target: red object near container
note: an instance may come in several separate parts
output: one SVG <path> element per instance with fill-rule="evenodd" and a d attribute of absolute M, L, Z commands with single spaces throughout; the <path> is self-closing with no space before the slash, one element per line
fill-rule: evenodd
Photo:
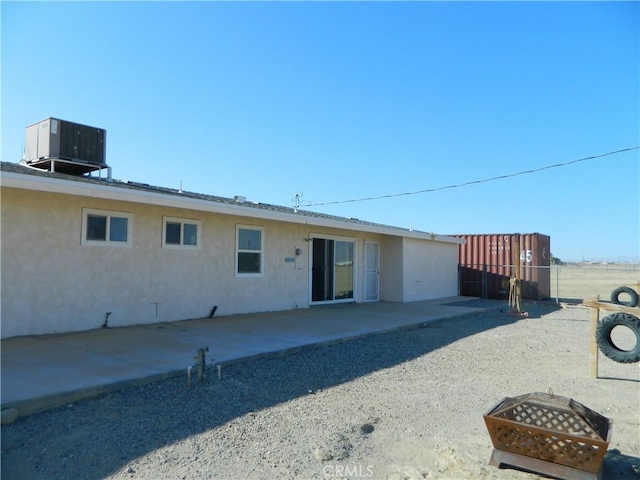
<path fill-rule="evenodd" d="M 465 239 L 467 244 L 459 245 L 459 267 L 460 295 L 496 299 L 508 299 L 509 289 L 509 279 L 515 275 L 514 254 L 516 239 L 519 240 L 519 250 L 517 254 L 521 264 L 522 299 L 541 300 L 550 298 L 550 237 L 539 233 L 521 234 L 460 234 L 451 236 Z"/>

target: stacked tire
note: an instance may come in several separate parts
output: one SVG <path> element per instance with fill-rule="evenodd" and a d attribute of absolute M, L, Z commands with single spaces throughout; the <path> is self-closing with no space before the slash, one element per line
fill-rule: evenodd
<path fill-rule="evenodd" d="M 629 287 L 625 286 L 621 286 L 612 291 L 611 296 L 611 303 L 632 307 L 636 307 L 638 304 L 638 293 L 633 289 Z M 629 296 L 629 300 L 625 302 L 619 299 L 621 294 L 625 294 Z"/>
<path fill-rule="evenodd" d="M 617 312 L 604 317 L 598 324 L 596 330 L 596 338 L 597 344 L 602 353 L 609 358 L 619 363 L 635 363 L 640 362 L 640 318 L 631 314 L 622 312 Z M 623 286 L 612 291 L 611 298 L 612 303 L 629 307 L 636 307 L 638 304 L 638 293 L 630 287 Z M 629 328 L 635 337 L 635 345 L 628 350 L 619 347 L 612 338 L 613 330 L 617 327 L 624 327 Z M 619 299 L 622 294 L 628 295 L 629 300 L 625 302 Z"/>

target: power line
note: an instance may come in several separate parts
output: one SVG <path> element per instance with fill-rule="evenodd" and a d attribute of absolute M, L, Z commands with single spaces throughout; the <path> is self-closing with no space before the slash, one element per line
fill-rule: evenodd
<path fill-rule="evenodd" d="M 458 188 L 470 185 L 484 183 L 500 179 L 510 178 L 521 175 L 533 173 L 549 169 L 561 167 L 577 163 L 612 155 L 629 151 L 635 150 L 640 148 L 640 146 L 636 146 L 593 156 L 570 161 L 515 173 L 502 175 L 480 180 L 471 181 L 463 183 L 410 192 L 384 195 L 372 197 L 317 203 L 311 203 L 311 206 L 317 206 L 357 202 L 374 200 L 404 196 L 414 195 L 438 191 L 448 189 Z"/>

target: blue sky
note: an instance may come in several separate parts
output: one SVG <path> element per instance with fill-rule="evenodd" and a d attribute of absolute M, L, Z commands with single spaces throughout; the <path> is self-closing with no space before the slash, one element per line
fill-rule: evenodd
<path fill-rule="evenodd" d="M 529 174 L 451 189 L 361 202 L 327 203 L 426 190 L 539 168 L 640 145 L 640 11 L 638 2 L 284 2 L 280 3 L 190 2 L 61 2 L 1 2 L 2 52 L 2 161 L 20 161 L 26 127 L 50 116 L 107 129 L 107 160 L 116 178 L 187 190 L 287 206 L 297 191 L 310 210 L 443 234 L 537 232 L 551 235 L 551 253 L 565 260 L 638 259 L 640 250 L 640 149 Z"/>

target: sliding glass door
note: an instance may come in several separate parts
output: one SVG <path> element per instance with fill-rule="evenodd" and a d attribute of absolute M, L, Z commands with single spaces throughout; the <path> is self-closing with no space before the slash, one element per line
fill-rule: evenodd
<path fill-rule="evenodd" d="M 312 292 L 311 302 L 328 302 L 353 300 L 354 296 L 354 256 L 355 242 L 351 240 L 342 240 L 327 238 L 313 238 L 312 249 L 312 270 L 311 274 Z"/>

